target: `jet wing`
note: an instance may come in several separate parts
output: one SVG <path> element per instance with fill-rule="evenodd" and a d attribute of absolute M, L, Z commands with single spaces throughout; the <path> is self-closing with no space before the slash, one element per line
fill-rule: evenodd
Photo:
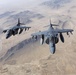
<path fill-rule="evenodd" d="M 47 33 L 47 31 L 41 31 L 31 34 L 31 36 L 35 36 L 46 35 Z"/>
<path fill-rule="evenodd" d="M 6 28 L 2 31 L 5 33 L 14 28 L 12 27 L 8 28 Z"/>
<path fill-rule="evenodd" d="M 25 29 L 30 28 L 32 27 L 20 26 L 15 28 L 24 28 L 22 29 L 27 28 Z"/>
<path fill-rule="evenodd" d="M 56 30 L 53 31 L 57 33 L 63 33 L 70 32 L 74 31 L 71 29 L 58 29 Z"/>
<path fill-rule="evenodd" d="M 28 29 L 32 27 L 21 26 L 16 27 L 20 29 L 19 35 L 20 34 L 24 31 L 23 30 L 24 28 L 26 32 L 27 29 L 30 30 Z"/>
<path fill-rule="evenodd" d="M 4 28 L 3 33 L 5 33 L 11 29 L 5 29 Z"/>

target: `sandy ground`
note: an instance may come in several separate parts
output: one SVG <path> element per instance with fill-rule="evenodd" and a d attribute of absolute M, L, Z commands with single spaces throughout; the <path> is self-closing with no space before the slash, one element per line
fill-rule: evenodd
<path fill-rule="evenodd" d="M 45 17 L 41 19 L 40 20 L 36 18 L 32 19 L 33 21 L 32 23 L 28 24 L 28 25 L 32 27 L 30 30 L 25 32 L 25 31 L 20 35 L 16 35 L 14 38 L 13 36 L 11 37 L 7 40 L 5 39 L 5 35 L 3 34 L 1 34 L 2 49 L 1 51 L 0 49 L 0 58 L 3 58 L 0 61 L 0 75 L 75 75 L 76 73 L 76 42 L 76 28 L 75 24 L 76 14 L 75 15 L 76 9 L 76 4 L 75 6 L 76 1 L 74 0 L 74 1 L 69 4 L 68 3 L 65 7 L 61 7 L 63 8 L 57 10 L 53 10 L 49 7 L 45 6 L 36 6 L 29 10 L 31 10 L 37 12 L 44 15 Z M 48 29 L 48 27 L 45 28 L 43 27 L 49 24 L 50 17 L 52 21 L 52 22 L 60 25 L 59 28 L 62 28 L 63 23 L 64 25 L 63 29 L 64 28 L 70 28 L 74 29 L 73 35 L 70 34 L 70 37 L 65 34 L 64 33 L 65 43 L 62 43 L 60 40 L 59 42 L 56 46 L 56 53 L 54 55 L 50 53 L 49 46 L 45 44 L 40 46 L 39 41 L 35 42 L 31 42 L 31 41 L 27 43 L 27 39 L 29 39 L 31 34 L 32 33 L 36 32 L 40 30 L 43 30 L 41 31 Z M 3 23 L 6 18 L 5 19 L 1 19 L 1 23 Z"/>

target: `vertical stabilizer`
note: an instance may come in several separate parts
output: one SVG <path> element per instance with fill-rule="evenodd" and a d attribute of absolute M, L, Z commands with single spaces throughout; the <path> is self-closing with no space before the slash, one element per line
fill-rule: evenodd
<path fill-rule="evenodd" d="M 50 27 L 52 27 L 51 20 L 50 18 Z"/>
<path fill-rule="evenodd" d="M 18 18 L 18 24 L 16 25 L 20 26 L 20 18 Z"/>

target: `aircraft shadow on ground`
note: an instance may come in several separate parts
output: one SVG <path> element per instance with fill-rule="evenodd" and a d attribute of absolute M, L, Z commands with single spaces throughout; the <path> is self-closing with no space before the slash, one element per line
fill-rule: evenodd
<path fill-rule="evenodd" d="M 8 50 L 4 56 L 0 58 L 0 61 L 6 60 L 5 61 L 9 59 L 11 57 L 18 51 L 22 49 L 22 48 L 27 46 L 27 45 L 36 43 L 40 38 L 39 36 L 37 39 L 38 40 L 31 39 L 33 38 L 26 39 L 23 41 L 12 47 Z"/>

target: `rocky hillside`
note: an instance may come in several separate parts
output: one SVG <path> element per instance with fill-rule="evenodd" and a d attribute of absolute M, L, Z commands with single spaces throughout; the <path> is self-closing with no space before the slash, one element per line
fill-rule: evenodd
<path fill-rule="evenodd" d="M 23 22 L 27 25 L 31 26 L 32 27 L 29 31 L 25 32 L 25 31 L 20 35 L 16 35 L 14 38 L 13 36 L 11 37 L 7 40 L 5 39 L 5 35 L 3 34 L 0 35 L 2 42 L 3 49 L 1 50 L 0 51 L 0 75 L 51 75 L 75 75 L 76 73 L 76 54 L 76 20 L 75 22 L 76 16 L 76 1 L 74 0 L 41 0 L 44 2 L 40 2 L 40 4 L 33 7 L 32 6 L 30 10 L 26 9 L 19 11 L 19 9 L 17 13 L 17 11 L 6 12 L 0 15 L 1 26 L 0 28 L 4 29 L 5 28 L 8 26 L 12 26 L 16 24 L 18 18 L 21 18 L 21 22 Z M 60 39 L 59 38 L 59 42 L 56 46 L 56 52 L 53 56 L 50 52 L 49 47 L 47 44 L 41 45 L 39 43 L 40 41 L 33 40 L 30 35 L 33 33 L 41 30 L 42 31 L 48 29 L 48 27 L 43 27 L 48 25 L 51 18 L 52 22 L 53 23 L 57 24 L 60 26 L 56 28 L 70 28 L 74 30 L 73 34 L 72 36 L 69 32 L 70 37 L 65 34 L 63 34 L 63 35 L 65 39 L 65 43 L 61 43 Z M 20 7 L 21 9 L 21 6 Z"/>

